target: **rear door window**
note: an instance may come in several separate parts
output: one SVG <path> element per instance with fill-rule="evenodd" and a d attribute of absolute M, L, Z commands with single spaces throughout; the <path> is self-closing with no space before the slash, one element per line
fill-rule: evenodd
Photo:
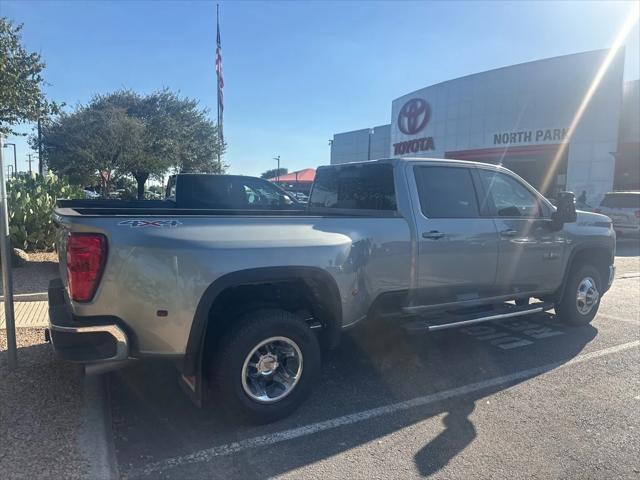
<path fill-rule="evenodd" d="M 397 207 L 394 184 L 393 166 L 389 164 L 372 164 L 366 165 L 358 164 L 321 168 L 317 169 L 314 185 L 308 205 L 312 208 L 352 209 L 365 210 L 395 211 Z"/>
<path fill-rule="evenodd" d="M 468 168 L 454 167 L 420 166 L 415 166 L 414 171 L 421 209 L 425 216 L 429 218 L 474 218 L 479 216 L 479 210 L 477 198 L 470 170 Z"/>

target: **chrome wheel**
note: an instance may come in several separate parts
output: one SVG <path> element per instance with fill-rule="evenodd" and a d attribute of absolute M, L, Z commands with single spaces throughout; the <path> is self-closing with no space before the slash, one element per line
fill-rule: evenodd
<path fill-rule="evenodd" d="M 596 283 L 592 277 L 586 277 L 579 283 L 576 295 L 576 305 L 578 312 L 582 315 L 588 315 L 596 305 L 599 299 L 599 294 Z"/>
<path fill-rule="evenodd" d="M 261 403 L 270 403 L 279 401 L 291 393 L 300 379 L 303 366 L 303 357 L 300 349 L 294 341 L 285 337 L 272 337 L 263 341 L 253 348 L 245 359 L 242 370 L 242 385 L 245 392 L 251 399 Z"/>

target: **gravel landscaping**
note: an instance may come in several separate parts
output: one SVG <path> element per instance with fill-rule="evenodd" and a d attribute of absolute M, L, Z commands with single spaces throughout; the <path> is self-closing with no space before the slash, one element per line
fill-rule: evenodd
<path fill-rule="evenodd" d="M 58 276 L 58 260 L 56 252 L 38 252 L 28 254 L 28 260 L 25 265 L 12 269 L 13 275 L 13 285 L 14 295 L 46 292 L 50 280 Z M 0 277 L 0 295 L 2 292 L 2 281 Z"/>
<path fill-rule="evenodd" d="M 82 427 L 83 395 L 83 375 L 80 367 L 58 361 L 49 344 L 44 343 L 43 331 L 39 329 L 18 329 L 17 334 L 19 368 L 9 373 L 7 363 L 6 331 L 0 329 L 0 440 L 0 476 L 5 479 L 46 478 L 76 479 L 89 477 L 89 466 L 83 458 L 77 435 Z"/>

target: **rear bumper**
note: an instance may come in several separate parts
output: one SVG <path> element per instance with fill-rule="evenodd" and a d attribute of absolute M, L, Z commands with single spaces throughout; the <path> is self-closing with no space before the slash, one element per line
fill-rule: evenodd
<path fill-rule="evenodd" d="M 116 368 L 129 359 L 130 343 L 127 335 L 121 327 L 114 323 L 105 323 L 97 322 L 86 319 L 81 321 L 74 317 L 65 299 L 65 291 L 61 279 L 55 279 L 50 282 L 48 290 L 49 318 L 49 337 L 56 353 L 64 360 L 87 364 L 108 364 Z"/>

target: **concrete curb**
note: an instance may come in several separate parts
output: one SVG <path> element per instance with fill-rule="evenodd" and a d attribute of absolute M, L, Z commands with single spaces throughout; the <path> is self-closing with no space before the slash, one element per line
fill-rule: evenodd
<path fill-rule="evenodd" d="M 115 480 L 120 479 L 113 440 L 110 404 L 106 382 L 106 375 L 85 375 L 84 388 L 84 405 L 82 415 L 82 425 L 77 440 L 81 451 L 89 466 L 88 478 L 103 480 Z"/>
<path fill-rule="evenodd" d="M 37 293 L 17 294 L 13 294 L 14 302 L 24 302 L 43 301 L 47 301 L 48 297 L 47 292 L 35 292 Z M 4 302 L 4 296 L 0 295 L 0 302 Z"/>

